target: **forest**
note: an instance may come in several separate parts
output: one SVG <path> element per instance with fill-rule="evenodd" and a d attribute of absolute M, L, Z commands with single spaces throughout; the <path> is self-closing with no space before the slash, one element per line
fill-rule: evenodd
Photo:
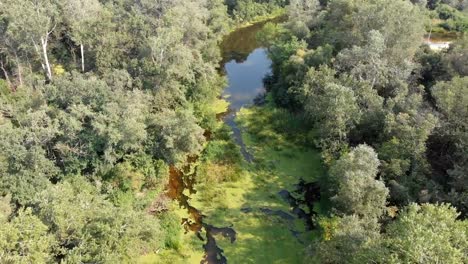
<path fill-rule="evenodd" d="M 0 0 L 0 263 L 326 263 L 468 263 L 468 0 L 59 0 Z"/>

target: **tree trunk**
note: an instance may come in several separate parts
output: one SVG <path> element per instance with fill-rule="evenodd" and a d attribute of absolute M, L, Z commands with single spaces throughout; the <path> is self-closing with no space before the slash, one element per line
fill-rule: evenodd
<path fill-rule="evenodd" d="M 40 60 L 41 66 L 45 73 L 46 73 L 46 68 L 43 61 L 41 51 L 40 53 L 39 48 L 37 44 L 34 40 L 35 39 L 31 38 L 33 44 L 38 57 L 40 58 Z M 29 63 L 30 67 L 31 70 L 30 70 L 32 74 L 32 70 L 31 63 Z"/>
<path fill-rule="evenodd" d="M 48 59 L 47 50 L 47 38 L 42 37 L 41 39 L 42 49 L 46 71 L 47 77 L 49 81 L 52 80 L 52 74 L 50 64 Z"/>
<path fill-rule="evenodd" d="M 0 60 L 0 67 L 2 70 L 6 80 L 8 87 L 9 88 L 13 87 L 11 86 L 11 82 L 9 78 L 8 72 L 6 70 L 4 66 L 3 60 Z"/>
<path fill-rule="evenodd" d="M 85 70 L 85 63 L 84 52 L 84 48 L 83 44 L 80 44 L 81 54 L 81 65 L 82 71 L 84 74 Z"/>
<path fill-rule="evenodd" d="M 17 66 L 17 68 L 18 80 L 21 87 L 23 85 L 22 72 L 22 68 L 17 54 L 15 51 L 15 58 Z"/>
<path fill-rule="evenodd" d="M 432 28 L 432 24 L 431 22 L 430 30 L 428 36 L 428 40 L 426 41 L 430 42 L 431 40 Z"/>

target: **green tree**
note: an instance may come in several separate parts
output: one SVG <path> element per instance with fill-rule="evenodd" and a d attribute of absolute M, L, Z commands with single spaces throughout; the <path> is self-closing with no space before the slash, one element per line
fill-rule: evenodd
<path fill-rule="evenodd" d="M 287 27 L 290 28 L 294 35 L 301 39 L 305 39 L 309 36 L 310 32 L 310 28 L 312 28 L 316 25 L 319 20 L 318 18 L 318 14 L 320 10 L 320 4 L 318 0 L 291 0 L 288 6 L 288 16 L 295 19 L 288 21 Z"/>
<path fill-rule="evenodd" d="M 379 88 L 384 95 L 389 93 L 383 89 L 395 82 L 407 80 L 414 67 L 410 60 L 402 61 L 397 64 L 390 57 L 391 55 L 386 48 L 386 43 L 387 41 L 379 31 L 371 30 L 368 35 L 368 39 L 365 45 L 361 47 L 355 46 L 351 49 L 344 49 L 336 56 L 335 67 L 339 72 L 344 72 L 348 73 L 356 79 L 360 81 L 365 81 L 371 84 L 371 87 Z"/>
<path fill-rule="evenodd" d="M 447 204 L 436 205 L 430 204 L 417 205 L 411 204 L 405 207 L 395 221 L 386 226 L 383 233 L 379 232 L 382 227 L 375 222 L 370 222 L 355 216 L 345 216 L 341 218 L 322 219 L 320 223 L 325 235 L 323 239 L 312 246 L 311 257 L 306 261 L 312 263 L 435 263 L 465 263 L 467 259 L 466 251 L 467 245 L 466 233 L 468 226 L 468 221 L 457 219 L 459 215 L 455 209 Z"/>
<path fill-rule="evenodd" d="M 8 92 L 8 95 L 0 95 L 0 111 L 2 114 L 0 120 L 0 192 L 3 194 L 11 193 L 13 201 L 19 204 L 25 204 L 30 202 L 35 193 L 47 187 L 49 180 L 57 176 L 59 172 L 53 161 L 48 158 L 52 151 L 53 141 L 59 132 L 59 129 L 57 121 L 48 116 L 49 107 L 44 103 L 44 99 L 40 93 L 30 91 L 24 87 L 13 93 Z"/>
<path fill-rule="evenodd" d="M 423 99 L 422 87 L 413 88 L 411 92 L 406 85 L 402 85 L 397 89 L 398 93 L 395 98 L 387 101 L 387 106 L 388 111 L 385 118 L 384 130 L 382 134 L 383 141 L 378 150 L 379 156 L 382 162 L 382 175 L 386 181 L 393 179 L 411 189 L 414 193 L 424 188 L 429 168 L 426 157 L 426 143 L 429 137 L 438 123 L 438 119 L 434 115 L 431 110 L 426 108 Z"/>
<path fill-rule="evenodd" d="M 0 227 L 0 261 L 6 263 L 52 263 L 54 260 L 54 253 L 56 242 L 53 236 L 48 233 L 48 227 L 42 223 L 38 217 L 32 214 L 32 208 L 28 208 L 26 209 L 21 209 L 15 217 L 13 217 L 11 221 L 7 222 L 2 219 Z"/>
<path fill-rule="evenodd" d="M 27 0 L 23 1 L 5 0 L 0 5 L 8 22 L 7 34 L 16 42 L 22 43 L 22 47 L 29 50 L 33 49 L 41 62 L 42 67 L 48 80 L 52 80 L 52 72 L 48 54 L 48 46 L 50 37 L 56 28 L 60 18 L 58 14 L 58 9 L 56 1 L 52 0 L 43 0 L 37 1 Z"/>
<path fill-rule="evenodd" d="M 411 204 L 403 210 L 395 222 L 391 223 L 386 230 L 386 236 L 383 242 L 387 256 L 385 262 L 392 263 L 466 263 L 468 259 L 466 252 L 468 245 L 467 239 L 468 221 L 457 220 L 459 215 L 454 208 L 447 204 L 438 205 L 428 204 L 419 205 Z"/>
<path fill-rule="evenodd" d="M 311 256 L 311 261 L 306 261 L 306 263 L 328 264 L 349 263 L 369 263 L 380 258 L 375 252 L 375 245 L 380 242 L 379 226 L 376 221 L 370 221 L 354 215 L 340 217 L 342 218 L 337 217 L 325 219 L 321 219 L 320 222 L 324 236 L 321 240 L 312 245 Z"/>
<path fill-rule="evenodd" d="M 353 1 L 347 0 L 336 0 L 330 2 L 327 7 L 327 13 L 324 19 L 324 26 L 321 34 L 317 36 L 327 43 L 335 43 L 335 47 L 339 49 L 350 47 L 354 45 L 361 46 L 366 40 L 369 33 L 373 30 L 379 31 L 386 41 L 385 43 L 388 57 L 397 62 L 405 60 L 412 57 L 421 43 L 424 32 L 424 17 L 419 7 L 413 5 L 410 1 L 402 0 L 393 1 L 379 0 L 357 0 Z"/>
<path fill-rule="evenodd" d="M 455 76 L 460 75 L 458 76 L 464 77 L 468 76 L 468 37 L 465 36 L 456 41 L 452 44 L 447 52 L 443 54 L 443 58 L 442 60 L 451 76 Z"/>
<path fill-rule="evenodd" d="M 163 159 L 170 164 L 180 163 L 185 161 L 188 155 L 198 155 L 201 150 L 205 139 L 203 135 L 204 131 L 197 124 L 193 114 L 188 111 L 174 111 L 166 110 L 152 117 L 149 126 L 152 151 L 156 157 Z"/>
<path fill-rule="evenodd" d="M 386 206 L 386 200 L 389 192 L 382 181 L 376 179 L 380 162 L 375 151 L 370 147 L 366 145 L 359 145 L 350 152 L 339 159 L 330 169 L 329 175 L 331 188 L 334 195 L 331 199 L 335 207 L 340 214 L 357 215 L 360 217 L 374 219 L 380 217 L 385 212 Z"/>
<path fill-rule="evenodd" d="M 349 132 L 355 125 L 359 121 L 360 115 L 355 95 L 353 90 L 342 85 L 339 81 L 334 78 L 334 71 L 326 67 L 321 67 L 318 71 L 313 68 L 309 70 L 304 80 L 303 86 L 299 88 L 298 96 L 303 103 L 305 112 L 307 116 L 313 123 L 314 129 L 317 133 L 319 140 L 318 145 L 324 150 L 324 154 L 326 161 L 330 161 L 346 148 L 348 135 Z"/>
<path fill-rule="evenodd" d="M 461 78 L 457 76 L 449 82 L 438 82 L 432 89 L 432 93 L 436 101 L 436 105 L 442 116 L 441 119 L 442 126 L 437 130 L 439 137 L 439 141 L 446 146 L 454 146 L 451 151 L 446 152 L 445 156 L 441 156 L 438 163 L 441 168 L 446 168 L 450 178 L 445 180 L 443 184 L 449 184 L 452 188 L 453 192 L 451 194 L 453 202 L 465 213 L 468 211 L 468 191 L 466 187 L 468 186 L 468 158 L 466 154 L 468 151 L 468 126 L 466 121 L 468 118 L 468 77 Z M 442 163 L 439 161 L 448 161 L 449 164 Z"/>
<path fill-rule="evenodd" d="M 112 263 L 121 262 L 130 262 L 144 253 L 153 252 L 162 246 L 163 237 L 158 220 L 144 212 L 137 212 L 128 207 L 120 208 L 116 207 L 103 196 L 99 194 L 99 190 L 88 183 L 82 178 L 77 177 L 74 181 L 61 183 L 40 192 L 35 200 L 37 214 L 44 224 L 50 227 L 51 233 L 57 241 L 64 262 L 72 263 L 87 262 Z"/>

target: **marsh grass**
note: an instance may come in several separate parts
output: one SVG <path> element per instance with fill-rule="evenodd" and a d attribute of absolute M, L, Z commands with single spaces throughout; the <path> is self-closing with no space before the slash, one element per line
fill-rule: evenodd
<path fill-rule="evenodd" d="M 240 167 L 236 179 L 227 180 L 218 176 L 220 168 L 212 165 L 210 160 L 206 160 L 204 175 L 205 181 L 197 185 L 197 194 L 192 196 L 192 205 L 201 209 L 206 216 L 205 222 L 220 227 L 231 226 L 237 231 L 237 241 L 232 244 L 228 240 L 221 237 L 217 237 L 218 244 L 224 251 L 230 263 L 301 263 L 305 255 L 305 248 L 317 234 L 313 232 L 306 232 L 304 222 L 298 219 L 288 220 L 278 216 L 264 213 L 261 209 L 280 210 L 293 216 L 289 204 L 282 200 L 278 192 L 284 189 L 291 191 L 295 189 L 295 185 L 302 179 L 309 182 L 317 179 L 324 173 L 319 152 L 303 144 L 305 135 L 300 126 L 300 120 L 292 120 L 292 116 L 268 103 L 266 106 L 243 109 L 238 113 L 237 122 L 242 128 L 244 142 L 255 157 L 255 161 L 251 164 L 241 161 L 227 165 Z M 327 206 L 316 205 L 316 209 L 320 211 Z"/>

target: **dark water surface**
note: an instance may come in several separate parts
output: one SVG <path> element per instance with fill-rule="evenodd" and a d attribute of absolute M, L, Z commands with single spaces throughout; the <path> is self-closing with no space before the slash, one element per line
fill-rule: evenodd
<path fill-rule="evenodd" d="M 267 56 L 265 48 L 257 48 L 247 57 L 245 61 L 239 62 L 232 60 L 225 64 L 224 68 L 230 85 L 224 90 L 223 95 L 230 104 L 230 109 L 235 112 L 239 111 L 242 107 L 247 106 L 253 103 L 253 99 L 260 94 L 265 92 L 263 81 L 263 77 L 270 72 L 271 61 Z"/>
<path fill-rule="evenodd" d="M 230 104 L 229 111 L 224 117 L 224 121 L 232 129 L 235 142 L 240 146 L 242 155 L 247 162 L 253 162 L 253 155 L 248 151 L 242 139 L 240 129 L 235 122 L 236 114 L 242 107 L 246 107 L 253 104 L 254 99 L 260 94 L 265 92 L 263 78 L 270 73 L 271 61 L 267 55 L 266 49 L 261 46 L 256 37 L 258 32 L 262 29 L 265 23 L 259 23 L 249 27 L 243 28 L 232 33 L 225 38 L 221 46 L 223 58 L 221 63 L 228 80 L 228 87 L 223 91 L 223 96 Z"/>
<path fill-rule="evenodd" d="M 240 146 L 242 155 L 247 162 L 253 162 L 253 156 L 248 151 L 242 139 L 241 132 L 235 121 L 237 112 L 243 107 L 251 105 L 255 97 L 265 92 L 265 89 L 263 83 L 263 77 L 270 72 L 271 62 L 267 56 L 266 50 L 262 48 L 257 48 L 241 62 L 238 62 L 234 59 L 226 63 L 224 67 L 228 80 L 229 86 L 223 91 L 223 96 L 230 104 L 229 111 L 224 118 L 225 123 L 232 129 L 235 142 Z"/>

